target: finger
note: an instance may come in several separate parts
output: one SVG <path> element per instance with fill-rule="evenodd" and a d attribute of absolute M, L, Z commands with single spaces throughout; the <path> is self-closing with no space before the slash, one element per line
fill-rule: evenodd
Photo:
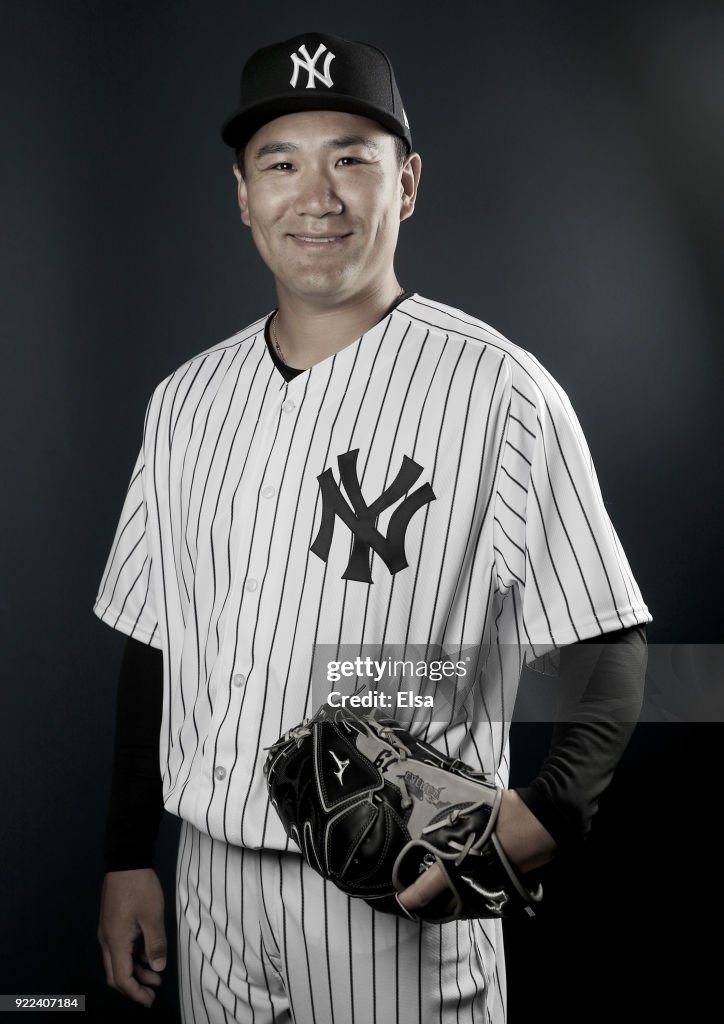
<path fill-rule="evenodd" d="M 113 971 L 110 953 L 107 946 L 104 943 L 101 947 L 102 951 L 102 956 L 107 986 L 115 989 L 116 987 Z"/>
<path fill-rule="evenodd" d="M 110 953 L 112 969 L 116 990 L 129 998 L 150 1008 L 155 998 L 155 993 L 152 988 L 142 986 L 133 975 L 134 965 L 132 954 L 132 948 L 110 946 Z"/>
<path fill-rule="evenodd" d="M 152 921 L 141 922 L 143 937 L 143 950 L 144 958 L 150 968 L 157 973 L 165 969 L 167 961 L 167 945 L 163 917 Z"/>
<path fill-rule="evenodd" d="M 148 986 L 157 987 L 162 983 L 162 978 L 160 974 L 152 970 L 146 966 L 136 961 L 134 964 L 133 975 L 138 982 L 143 986 Z"/>
<path fill-rule="evenodd" d="M 398 901 L 408 910 L 414 910 L 426 906 L 442 893 L 449 889 L 444 875 L 439 865 L 435 863 L 424 871 L 413 884 L 398 894 Z"/>

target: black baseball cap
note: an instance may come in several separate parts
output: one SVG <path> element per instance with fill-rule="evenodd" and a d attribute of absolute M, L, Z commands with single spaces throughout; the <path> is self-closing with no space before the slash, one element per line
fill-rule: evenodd
<path fill-rule="evenodd" d="M 366 43 L 352 42 L 329 34 L 307 33 L 263 48 L 253 53 L 242 70 L 239 110 L 224 122 L 221 135 L 225 143 L 239 152 L 254 133 L 267 122 L 286 114 L 310 110 L 337 110 L 361 115 L 375 120 L 390 132 L 403 138 L 411 151 L 411 133 L 390 60 L 380 49 Z"/>

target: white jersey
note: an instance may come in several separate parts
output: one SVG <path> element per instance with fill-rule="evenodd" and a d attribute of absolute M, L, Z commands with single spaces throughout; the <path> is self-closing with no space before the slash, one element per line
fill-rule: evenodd
<path fill-rule="evenodd" d="M 163 650 L 165 683 L 160 753 L 165 807 L 216 839 L 253 848 L 288 849 L 288 840 L 269 805 L 262 769 L 266 747 L 315 709 L 315 649 L 353 650 L 375 645 L 439 645 L 446 650 L 482 646 L 483 707 L 513 707 L 524 655 L 531 662 L 563 645 L 651 619 L 605 508 L 587 445 L 566 394 L 534 357 L 482 322 L 436 302 L 412 294 L 356 342 L 289 381 L 283 380 L 265 341 L 263 320 L 184 363 L 156 388 L 148 405 L 143 440 L 94 610 L 109 625 Z M 508 781 L 508 726 L 503 715 L 467 712 L 451 705 L 450 720 L 429 721 L 425 739 L 486 771 L 503 787 Z"/>

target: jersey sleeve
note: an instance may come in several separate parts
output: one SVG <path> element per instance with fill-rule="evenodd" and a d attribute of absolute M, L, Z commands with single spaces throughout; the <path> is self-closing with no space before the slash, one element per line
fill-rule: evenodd
<path fill-rule="evenodd" d="M 556 671 L 558 649 L 584 639 L 652 621 L 604 503 L 591 455 L 580 425 L 566 393 L 532 356 L 529 363 L 513 375 L 510 406 L 496 499 L 495 530 L 495 554 L 499 586 L 514 604 L 516 641 L 524 646 L 526 663 L 542 671 Z"/>
<path fill-rule="evenodd" d="M 154 604 L 152 581 L 152 557 L 148 540 L 147 523 L 148 517 L 144 486 L 144 457 L 142 449 L 135 464 L 110 552 L 93 609 L 96 615 L 108 625 L 140 641 L 158 648 L 162 647 Z"/>

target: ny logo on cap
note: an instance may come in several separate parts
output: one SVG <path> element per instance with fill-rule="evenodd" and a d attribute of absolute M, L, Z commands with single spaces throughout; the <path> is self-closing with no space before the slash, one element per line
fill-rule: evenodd
<path fill-rule="evenodd" d="M 329 88 L 334 84 L 329 72 L 331 63 L 335 56 L 324 44 L 320 43 L 314 56 L 310 56 L 305 44 L 300 45 L 297 52 L 290 54 L 294 69 L 290 83 L 291 87 L 296 88 L 300 70 L 306 70 L 308 74 L 306 88 L 315 88 L 315 79 Z M 316 66 L 318 59 L 327 51 L 324 60 L 323 72 L 319 71 Z"/>

